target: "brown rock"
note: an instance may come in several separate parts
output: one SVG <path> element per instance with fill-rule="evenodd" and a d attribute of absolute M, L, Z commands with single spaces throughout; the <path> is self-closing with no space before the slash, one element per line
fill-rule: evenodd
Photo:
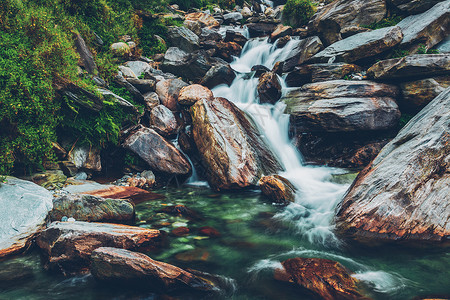
<path fill-rule="evenodd" d="M 217 42 L 216 47 L 217 45 L 217 56 L 223 59 L 228 62 L 230 62 L 233 60 L 233 56 L 239 56 L 242 50 L 242 46 L 234 42 Z"/>
<path fill-rule="evenodd" d="M 153 128 L 159 133 L 164 136 L 170 136 L 176 134 L 178 130 L 179 126 L 175 116 L 170 109 L 162 105 L 159 105 L 152 109 L 150 115 L 151 123 Z"/>
<path fill-rule="evenodd" d="M 283 269 L 276 269 L 274 276 L 276 280 L 290 282 L 308 290 L 316 296 L 326 300 L 345 299 L 367 299 L 358 292 L 356 285 L 357 281 L 351 277 L 347 269 L 337 262 L 325 259 L 315 258 L 293 258 L 282 262 Z"/>
<path fill-rule="evenodd" d="M 282 37 L 277 40 L 275 45 L 276 45 L 277 48 L 283 48 L 290 40 L 291 42 L 292 37 L 288 35 L 287 35 L 283 37 Z"/>
<path fill-rule="evenodd" d="M 160 101 L 157 93 L 155 92 L 150 92 L 143 95 L 144 99 L 145 108 L 151 111 L 152 109 L 160 104 Z"/>
<path fill-rule="evenodd" d="M 177 111 L 177 103 L 178 95 L 180 91 L 183 87 L 189 85 L 183 81 L 179 79 L 169 79 L 167 80 L 161 81 L 156 84 L 156 92 L 162 104 L 168 108 L 173 111 Z"/>
<path fill-rule="evenodd" d="M 273 201 L 277 203 L 287 204 L 295 201 L 295 197 L 296 189 L 289 181 L 289 180 L 281 176 L 277 175 L 272 175 L 270 176 L 265 176 L 260 179 L 259 183 L 262 193 Z"/>
<path fill-rule="evenodd" d="M 136 187 L 118 186 L 112 186 L 106 189 L 94 190 L 85 192 L 82 194 L 87 194 L 104 198 L 121 199 L 130 199 L 136 204 L 147 201 L 151 200 L 162 199 L 166 198 L 162 195 L 144 190 Z"/>
<path fill-rule="evenodd" d="M 270 41 L 273 42 L 280 38 L 284 37 L 285 36 L 292 35 L 292 27 L 288 26 L 284 26 L 283 24 L 279 24 L 271 34 L 270 37 Z"/>
<path fill-rule="evenodd" d="M 418 112 L 435 98 L 441 93 L 448 87 L 450 86 L 450 79 L 444 76 L 444 77 L 429 78 L 421 80 L 411 81 L 405 82 L 400 84 L 400 89 L 402 93 L 402 100 L 400 104 L 409 110 Z"/>
<path fill-rule="evenodd" d="M 212 28 L 218 27 L 221 25 L 220 24 L 214 17 L 209 14 L 207 14 L 200 12 L 194 12 L 196 13 L 191 13 L 186 15 L 185 18 L 186 20 L 197 21 L 198 21 L 204 25 L 204 26 Z"/>
<path fill-rule="evenodd" d="M 260 76 L 259 81 L 257 88 L 258 96 L 259 94 L 260 103 L 269 103 L 274 104 L 280 99 L 281 95 L 281 84 L 276 74 L 271 72 L 266 72 Z"/>
<path fill-rule="evenodd" d="M 188 227 L 179 227 L 175 228 L 171 231 L 172 235 L 179 237 L 189 235 L 190 231 Z"/>
<path fill-rule="evenodd" d="M 178 261 L 188 262 L 192 262 L 196 261 L 197 262 L 201 262 L 208 261 L 210 254 L 209 252 L 205 250 L 200 248 L 197 248 L 192 250 L 176 254 L 175 257 Z"/>
<path fill-rule="evenodd" d="M 224 42 L 234 42 L 236 43 L 242 47 L 247 43 L 248 39 L 241 34 L 241 33 L 233 31 L 234 30 L 227 30 L 226 35 L 224 39 Z"/>
<path fill-rule="evenodd" d="M 204 227 L 199 228 L 199 234 L 214 238 L 222 236 L 221 235 L 221 233 L 216 229 L 212 227 L 208 226 L 204 226 Z"/>
<path fill-rule="evenodd" d="M 258 22 L 256 23 L 248 23 L 247 26 L 251 38 L 258 37 L 266 36 L 272 33 L 276 27 L 278 25 L 274 23 L 262 22 Z"/>
<path fill-rule="evenodd" d="M 212 92 L 207 88 L 203 86 L 198 84 L 194 84 L 194 85 L 187 86 L 182 88 L 178 96 L 178 103 L 190 106 L 201 100 L 212 101 L 214 97 Z"/>

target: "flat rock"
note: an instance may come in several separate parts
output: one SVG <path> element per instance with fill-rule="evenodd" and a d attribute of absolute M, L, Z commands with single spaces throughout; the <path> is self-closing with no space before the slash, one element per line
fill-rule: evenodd
<path fill-rule="evenodd" d="M 398 89 L 394 86 L 367 81 L 357 81 L 336 80 L 330 81 L 307 84 L 300 88 L 294 89 L 288 92 L 281 100 L 287 104 L 286 113 L 290 114 L 294 125 L 299 132 L 343 132 L 350 131 L 383 130 L 390 129 L 396 126 L 400 116 L 400 112 L 395 99 L 398 94 Z"/>
<path fill-rule="evenodd" d="M 295 201 L 295 197 L 296 189 L 289 180 L 281 176 L 277 175 L 266 176 L 262 177 L 259 181 L 259 185 L 261 190 L 263 194 L 276 203 L 287 204 Z"/>
<path fill-rule="evenodd" d="M 270 36 L 270 40 L 271 42 L 275 42 L 276 40 L 285 36 L 292 35 L 293 30 L 291 26 L 286 26 L 282 24 L 279 24 L 271 34 Z"/>
<path fill-rule="evenodd" d="M 266 36 L 271 34 L 274 30 L 278 24 L 273 23 L 269 23 L 260 22 L 256 23 L 251 23 L 247 24 L 248 31 L 251 38 L 258 37 Z"/>
<path fill-rule="evenodd" d="M 283 72 L 288 72 L 292 70 L 297 66 L 302 64 L 323 49 L 322 41 L 316 36 L 312 36 L 314 37 L 309 37 L 305 39 L 294 41 L 295 45 L 290 52 L 289 56 L 285 60 L 283 66 Z"/>
<path fill-rule="evenodd" d="M 189 106 L 194 104 L 198 101 L 202 100 L 211 101 L 214 99 L 213 93 L 207 88 L 203 86 L 198 84 L 193 84 L 195 85 L 190 85 L 182 88 L 178 96 L 178 102 L 182 105 L 187 105 Z"/>
<path fill-rule="evenodd" d="M 335 62 L 345 62 L 350 63 L 369 58 L 386 51 L 397 45 L 402 41 L 403 35 L 402 30 L 397 26 L 393 26 L 367 32 L 363 32 L 349 37 L 343 40 L 334 43 L 312 57 L 309 61 L 310 62 L 320 63 L 318 62 L 326 63 L 331 60 Z"/>
<path fill-rule="evenodd" d="M 19 179 L 12 177 L 7 177 L 6 182 L 0 184 L 0 245 L 0 258 L 19 252 L 27 248 L 31 243 L 33 237 L 45 224 L 48 213 L 53 208 L 52 199 L 52 194 L 44 188 L 32 182 Z"/>
<path fill-rule="evenodd" d="M 373 245 L 384 242 L 406 243 L 420 247 L 429 243 L 448 246 L 448 237 L 450 233 L 450 203 L 448 199 L 450 192 L 450 140 L 449 127 L 450 105 L 450 88 L 447 88 L 411 120 L 390 143 L 386 145 L 372 163 L 361 172 L 347 192 L 342 202 L 337 209 L 336 222 L 337 230 L 345 237 Z"/>
<path fill-rule="evenodd" d="M 87 187 L 83 189 L 73 192 L 79 192 L 85 194 L 96 196 L 104 198 L 121 199 L 127 199 L 131 200 L 136 204 L 147 201 L 159 199 L 164 199 L 165 196 L 136 187 L 126 186 L 112 186 L 92 185 L 91 187 Z"/>
<path fill-rule="evenodd" d="M 287 75 L 285 79 L 288 86 L 293 87 L 300 87 L 306 83 L 310 83 L 335 80 L 343 79 L 347 76 L 361 71 L 360 67 L 354 64 L 338 63 L 321 63 L 319 64 L 303 65 L 295 67 L 295 69 Z"/>

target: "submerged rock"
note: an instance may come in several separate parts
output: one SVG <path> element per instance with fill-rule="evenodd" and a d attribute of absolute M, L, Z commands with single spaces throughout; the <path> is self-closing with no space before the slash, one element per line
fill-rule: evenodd
<path fill-rule="evenodd" d="M 448 221 L 450 214 L 450 203 L 447 198 L 450 193 L 450 140 L 449 127 L 450 105 L 450 88 L 447 88 L 408 123 L 392 141 L 386 145 L 372 163 L 361 172 L 345 196 L 337 210 L 336 223 L 338 231 L 346 237 L 373 245 L 380 242 L 410 243 L 421 247 L 426 242 L 447 245 L 450 232 L 450 225 Z"/>
<path fill-rule="evenodd" d="M 229 101 L 223 98 L 216 98 L 212 101 L 201 100 L 191 107 L 191 112 L 193 123 L 193 136 L 203 162 L 207 170 L 206 174 L 209 182 L 214 189 L 221 190 L 239 189 L 256 185 L 260 177 L 265 174 L 274 173 L 281 168 L 276 158 L 266 144 L 255 127 L 242 111 Z"/>
<path fill-rule="evenodd" d="M 158 199 L 164 199 L 164 196 L 153 192 L 147 191 L 137 187 L 129 186 L 109 186 L 111 187 L 101 189 L 95 188 L 88 191 L 84 191 L 83 194 L 87 194 L 104 198 L 121 199 L 129 199 L 133 201 L 133 203 L 137 204 L 141 202 Z M 146 180 L 146 185 L 150 186 L 154 184 L 154 176 L 151 175 L 154 174 L 150 171 L 145 171 L 141 173 L 141 178 Z"/>
<path fill-rule="evenodd" d="M 19 179 L 12 177 L 7 177 L 5 183 L 0 183 L 0 254 L 0 258 L 19 252 L 30 246 L 33 237 L 45 224 L 48 212 L 52 209 L 52 194 L 44 188 L 39 186 L 32 182 Z"/>
<path fill-rule="evenodd" d="M 270 176 L 265 176 L 260 179 L 259 183 L 262 193 L 276 203 L 287 204 L 295 201 L 295 197 L 296 189 L 289 180 L 281 176 L 277 175 L 272 175 Z"/>
<path fill-rule="evenodd" d="M 275 270 L 274 276 L 276 280 L 292 283 L 309 291 L 315 296 L 325 300 L 346 299 L 368 299 L 359 293 L 356 280 L 352 278 L 348 270 L 339 263 L 331 260 L 318 258 L 293 258 L 282 262 L 282 268 Z"/>

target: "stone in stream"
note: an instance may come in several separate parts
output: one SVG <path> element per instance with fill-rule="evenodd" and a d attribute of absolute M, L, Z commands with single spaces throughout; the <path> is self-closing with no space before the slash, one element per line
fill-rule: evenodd
<path fill-rule="evenodd" d="M 199 49 L 199 40 L 198 36 L 186 27 L 178 27 L 169 27 L 168 32 L 167 39 L 170 45 L 174 47 L 178 47 L 180 49 L 189 53 Z"/>
<path fill-rule="evenodd" d="M 283 67 L 283 72 L 288 72 L 292 70 L 297 66 L 302 64 L 324 48 L 321 41 L 317 36 L 307 37 L 309 38 L 294 41 L 292 41 L 296 43 L 290 52 L 287 58 L 285 59 Z"/>
<path fill-rule="evenodd" d="M 52 199 L 52 194 L 44 188 L 39 186 L 32 182 L 19 179 L 12 177 L 7 177 L 5 183 L 0 183 L 0 221 L 0 258 L 23 251 L 29 247 L 35 234 L 45 226 L 46 220 L 48 213 L 53 208 Z"/>
<path fill-rule="evenodd" d="M 247 43 L 248 39 L 240 33 L 232 30 L 227 30 L 226 33 L 226 35 L 224 39 L 224 42 L 234 42 L 241 46 L 242 48 Z"/>
<path fill-rule="evenodd" d="M 337 209 L 336 220 L 337 230 L 342 236 L 372 245 L 384 242 L 403 243 L 420 247 L 428 244 L 448 246 L 450 231 L 450 203 L 449 199 L 450 191 L 450 132 L 449 128 L 450 108 L 450 88 L 447 88 L 411 120 L 390 143 L 385 146 L 377 157 L 358 176 Z"/>
<path fill-rule="evenodd" d="M 201 100 L 212 101 L 214 98 L 213 93 L 207 88 L 203 86 L 198 84 L 193 84 L 195 85 L 190 85 L 182 88 L 178 96 L 178 103 L 182 105 L 186 105 L 190 106 Z"/>
<path fill-rule="evenodd" d="M 5 290 L 9 289 L 14 286 L 23 284 L 23 282 L 28 282 L 33 280 L 35 276 L 34 277 L 33 269 L 25 264 L 13 261 L 6 264 L 3 264 L 0 270 L 0 289 L 5 289 Z"/>
<path fill-rule="evenodd" d="M 188 175 L 192 171 L 190 163 L 183 153 L 182 153 L 171 143 L 158 134 L 155 130 L 138 125 L 137 127 L 131 129 L 127 132 L 122 146 L 132 151 L 145 161 L 151 167 L 153 171 L 158 171 L 166 174 L 179 175 Z"/>
<path fill-rule="evenodd" d="M 357 281 L 352 277 L 347 269 L 339 263 L 331 260 L 318 258 L 302 258 L 298 257 L 287 260 L 281 263 L 281 268 L 275 269 L 274 278 L 277 280 L 294 284 L 309 291 L 316 297 L 326 300 L 344 299 L 348 300 L 365 299 L 369 299 L 360 294 L 357 287 Z"/>
<path fill-rule="evenodd" d="M 296 189 L 289 180 L 281 176 L 277 175 L 266 176 L 262 177 L 259 181 L 259 185 L 263 194 L 269 198 L 276 203 L 287 204 L 295 201 L 295 197 Z"/>
<path fill-rule="evenodd" d="M 403 82 L 399 84 L 402 96 L 401 100 L 400 105 L 404 107 L 410 111 L 415 111 L 417 112 L 428 104 L 448 87 L 450 86 L 450 78 L 447 76 L 440 77 L 430 78 L 419 80 L 413 81 Z"/>
<path fill-rule="evenodd" d="M 331 3 L 319 10 L 312 18 L 308 26 L 309 31 L 314 35 L 318 34 L 323 42 L 327 46 L 336 42 L 341 39 L 340 33 L 344 28 L 352 26 L 366 26 L 380 21 L 386 16 L 386 4 L 384 0 L 339 0 Z"/>
<path fill-rule="evenodd" d="M 162 104 L 168 108 L 173 111 L 177 111 L 177 101 L 180 90 L 184 87 L 189 85 L 183 81 L 179 79 L 169 79 L 167 80 L 161 81 L 156 84 L 156 92 Z"/>
<path fill-rule="evenodd" d="M 121 222 L 133 219 L 135 210 L 134 209 L 134 205 L 129 201 L 122 199 L 103 198 L 85 194 L 69 194 L 53 199 L 53 209 L 49 214 L 51 221 L 60 221 L 64 216 L 71 217 L 79 221 L 117 221 Z"/>
<path fill-rule="evenodd" d="M 293 34 L 292 33 L 293 31 L 291 26 L 286 26 L 282 24 L 279 24 L 271 34 L 269 39 L 272 43 L 276 41 L 276 40 L 285 36 L 289 36 Z"/>
<path fill-rule="evenodd" d="M 160 134 L 167 137 L 174 135 L 177 133 L 179 126 L 177 122 L 176 118 L 172 111 L 163 105 L 158 105 L 151 110 L 150 116 L 152 127 Z"/>
<path fill-rule="evenodd" d="M 229 41 L 231 42 L 219 42 L 216 44 L 217 48 L 217 56 L 228 62 L 232 62 L 233 58 L 234 57 L 238 57 L 240 54 L 242 50 L 242 46 L 238 44 L 235 42 Z"/>
<path fill-rule="evenodd" d="M 395 100 L 398 94 L 398 88 L 391 85 L 377 83 L 369 81 L 356 81 L 335 80 L 308 84 L 300 88 L 294 89 L 288 92 L 281 100 L 287 104 L 286 113 L 291 115 L 293 125 L 300 132 L 337 132 L 360 131 L 370 131 L 391 129 L 397 126 L 397 123 L 400 117 L 400 112 L 397 104 Z"/>
<path fill-rule="evenodd" d="M 99 186 L 95 185 L 87 191 L 86 190 L 80 193 L 104 198 L 121 199 L 127 199 L 131 200 L 136 204 L 147 201 L 159 199 L 164 199 L 165 196 L 136 187 L 128 186 L 111 186 L 107 188 L 99 189 Z M 150 180 L 147 184 L 152 185 L 154 180 L 149 173 L 147 181 Z M 143 176 L 152 171 L 145 171 L 141 173 L 142 178 Z"/>
<path fill-rule="evenodd" d="M 326 63 L 332 60 L 336 62 L 345 62 L 350 63 L 369 58 L 381 53 L 385 52 L 398 44 L 402 41 L 403 35 L 402 30 L 397 26 L 393 26 L 357 34 L 340 41 L 334 43 L 312 57 L 308 62 L 311 63 Z"/>
<path fill-rule="evenodd" d="M 258 85 L 257 90 L 259 97 L 260 103 L 267 103 L 274 104 L 280 99 L 281 95 L 281 84 L 276 74 L 271 72 L 266 72 L 260 76 Z"/>
<path fill-rule="evenodd" d="M 426 78 L 443 75 L 450 75 L 450 54 L 437 54 L 419 55 L 415 54 L 400 58 L 396 58 L 384 60 L 378 62 L 368 69 L 367 74 L 369 78 L 386 80 L 384 79 L 396 79 L 404 81 L 416 78 Z"/>
<path fill-rule="evenodd" d="M 133 250 L 143 248 L 153 248 L 157 246 L 160 241 L 160 230 L 146 229 L 138 227 L 105 223 L 92 223 L 75 221 L 73 222 L 54 222 L 49 225 L 47 229 L 41 232 L 36 241 L 46 259 L 46 263 L 47 267 L 67 273 L 72 273 L 86 270 L 89 266 L 90 256 L 95 249 L 106 246 Z"/>
<path fill-rule="evenodd" d="M 242 111 L 229 101 L 223 98 L 216 98 L 212 101 L 199 101 L 191 107 L 191 112 L 193 124 L 193 136 L 206 170 L 207 179 L 213 188 L 217 190 L 232 190 L 255 186 L 260 178 L 265 174 L 276 173 L 281 167 L 277 159 L 268 147 L 255 126 Z"/>
<path fill-rule="evenodd" d="M 433 7 L 436 4 L 443 1 L 444 0 L 391 0 L 392 4 L 396 6 L 397 8 L 403 12 L 410 14 L 415 14 L 422 13 Z"/>

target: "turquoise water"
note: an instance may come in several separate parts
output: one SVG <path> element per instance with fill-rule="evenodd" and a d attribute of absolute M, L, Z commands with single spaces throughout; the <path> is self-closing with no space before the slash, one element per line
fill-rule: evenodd
<path fill-rule="evenodd" d="M 450 254 L 444 251 L 417 250 L 393 248 L 367 249 L 341 245 L 338 249 L 335 245 L 319 244 L 312 244 L 302 238 L 295 225 L 296 220 L 281 221 L 275 216 L 287 208 L 273 204 L 255 191 L 225 194 L 217 194 L 206 188 L 182 187 L 157 191 L 166 195 L 166 199 L 146 202 L 137 205 L 137 226 L 157 228 L 167 233 L 167 243 L 158 253 L 147 253 L 154 259 L 164 261 L 185 268 L 190 268 L 221 275 L 223 280 L 227 282 L 226 289 L 220 294 L 195 294 L 183 292 L 169 295 L 179 299 L 310 299 L 302 290 L 273 280 L 273 268 L 279 265 L 279 262 L 291 257 L 313 257 L 328 258 L 340 262 L 356 273 L 368 295 L 376 299 L 411 299 L 418 296 L 444 296 L 450 294 Z M 89 275 L 68 278 L 43 271 L 37 249 L 26 255 L 0 262 L 0 279 L 6 270 L 16 269 L 15 275 L 23 273 L 29 275 L 20 277 L 10 282 L 0 281 L 0 299 L 166 299 L 161 295 L 136 287 L 99 284 Z M 198 229 L 205 226 L 214 227 L 221 236 L 208 237 L 201 234 Z M 180 226 L 189 228 L 189 234 L 181 237 L 173 236 L 172 230 Z M 189 209 L 180 210 L 180 214 L 174 214 L 171 208 L 176 205 L 183 205 Z"/>

